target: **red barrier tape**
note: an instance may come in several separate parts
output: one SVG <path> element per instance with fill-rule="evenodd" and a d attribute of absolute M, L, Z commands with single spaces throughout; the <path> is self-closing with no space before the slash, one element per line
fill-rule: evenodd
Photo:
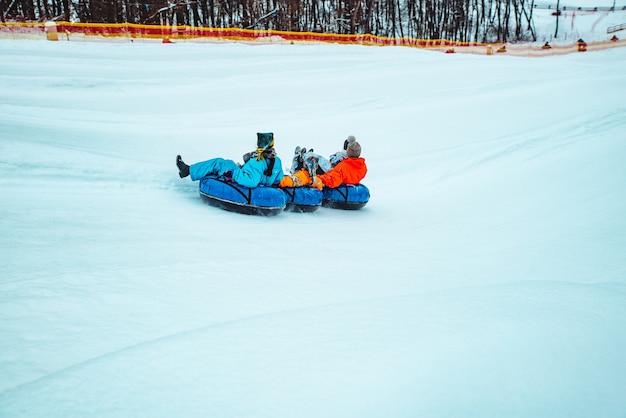
<path fill-rule="evenodd" d="M 94 41 L 98 40 L 136 42 L 156 41 L 170 43 L 182 41 L 211 42 L 289 43 L 308 42 L 334 43 L 379 46 L 401 46 L 427 49 L 450 53 L 468 53 L 484 55 L 509 55 L 525 57 L 535 57 L 561 55 L 577 52 L 597 51 L 615 47 L 626 46 L 626 40 L 614 39 L 587 43 L 584 49 L 577 43 L 555 45 L 549 48 L 527 44 L 499 44 L 495 45 L 479 43 L 455 42 L 441 39 L 435 40 L 428 40 L 412 38 L 392 38 L 363 34 L 348 35 L 305 32 L 294 32 L 267 30 L 255 30 L 232 28 L 211 28 L 184 26 L 167 26 L 134 24 L 128 23 L 114 24 L 56 22 L 0 22 L 0 38 L 34 38 L 39 39 L 44 36 L 49 40 L 80 41 Z"/>

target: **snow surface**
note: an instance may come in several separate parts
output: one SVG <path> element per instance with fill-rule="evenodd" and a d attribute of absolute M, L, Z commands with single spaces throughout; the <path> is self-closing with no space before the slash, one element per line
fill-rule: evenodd
<path fill-rule="evenodd" d="M 0 417 L 625 417 L 626 410 L 626 49 L 537 59 L 438 53 L 412 49 L 331 45 L 119 44 L 0 40 Z M 363 210 L 350 212 L 322 208 L 311 214 L 284 213 L 272 218 L 232 214 L 202 203 L 196 183 L 179 178 L 173 161 L 179 152 L 189 163 L 217 156 L 236 159 L 254 148 L 257 131 L 273 131 L 286 168 L 297 144 L 327 155 L 340 148 L 346 136 L 354 133 L 363 147 L 372 199 Z"/>
<path fill-rule="evenodd" d="M 559 18 L 557 29 L 557 17 L 551 15 L 556 9 L 556 2 L 544 3 L 536 3 L 537 8 L 533 10 L 533 24 L 537 37 L 537 42 L 543 43 L 548 42 L 554 45 L 563 44 L 571 45 L 581 38 L 586 42 L 605 41 L 615 35 L 622 40 L 626 35 L 626 31 L 622 31 L 607 33 L 608 28 L 620 26 L 626 24 L 626 0 L 600 0 L 581 0 L 574 2 L 560 1 L 559 6 L 562 12 Z M 616 11 L 608 11 L 613 7 Z M 597 12 L 592 10 L 598 8 Z"/>

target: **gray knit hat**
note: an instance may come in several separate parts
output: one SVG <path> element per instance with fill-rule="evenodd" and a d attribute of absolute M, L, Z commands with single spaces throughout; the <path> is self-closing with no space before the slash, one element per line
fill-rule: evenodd
<path fill-rule="evenodd" d="M 359 143 L 355 141 L 349 143 L 347 147 L 347 156 L 351 158 L 359 158 L 361 153 L 361 147 Z"/>
<path fill-rule="evenodd" d="M 351 142 L 355 142 L 356 140 L 355 136 L 351 135 L 350 134 L 344 142 L 343 150 L 347 150 L 348 146 Z"/>

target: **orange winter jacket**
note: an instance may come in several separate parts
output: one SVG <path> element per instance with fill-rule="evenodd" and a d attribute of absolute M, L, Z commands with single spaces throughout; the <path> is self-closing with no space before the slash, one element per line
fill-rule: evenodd
<path fill-rule="evenodd" d="M 367 170 L 365 159 L 361 158 L 347 158 L 338 164 L 331 170 L 326 173 L 316 176 L 321 180 L 325 187 L 335 188 L 343 184 L 351 184 L 355 185 L 360 183 L 361 180 L 365 177 Z"/>
<path fill-rule="evenodd" d="M 311 185 L 311 178 L 309 174 L 305 169 L 301 169 L 292 175 L 287 175 L 283 177 L 278 186 L 282 188 L 295 187 L 310 186 L 321 190 L 324 186 L 316 175 L 315 183 Z"/>

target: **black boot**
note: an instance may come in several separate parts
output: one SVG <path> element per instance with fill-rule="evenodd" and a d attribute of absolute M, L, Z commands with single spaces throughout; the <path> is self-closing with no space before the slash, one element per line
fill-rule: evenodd
<path fill-rule="evenodd" d="M 179 174 L 180 178 L 183 178 L 189 176 L 189 165 L 185 164 L 182 159 L 183 158 L 179 155 L 178 155 L 176 160 L 176 164 L 179 170 Z"/>

